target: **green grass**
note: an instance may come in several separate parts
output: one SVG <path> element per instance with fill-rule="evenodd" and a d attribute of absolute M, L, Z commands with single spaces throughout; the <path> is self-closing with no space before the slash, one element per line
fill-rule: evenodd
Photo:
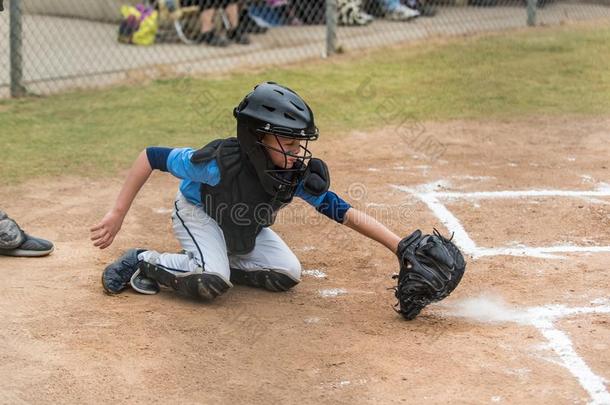
<path fill-rule="evenodd" d="M 128 167 L 139 151 L 148 145 L 199 146 L 217 137 L 231 136 L 234 125 L 232 109 L 255 83 L 265 80 L 274 80 L 297 90 L 312 105 L 323 136 L 336 136 L 352 129 L 369 129 L 391 124 L 406 118 L 425 120 L 445 120 L 457 118 L 510 118 L 523 116 L 576 114 L 597 115 L 610 114 L 610 27 L 558 27 L 431 43 L 381 50 L 358 56 L 351 55 L 324 62 L 315 62 L 282 68 L 272 68 L 252 74 L 238 73 L 223 78 L 162 80 L 140 87 L 122 87 L 99 91 L 78 92 L 50 97 L 0 101 L 0 138 L 3 158 L 0 162 L 0 184 L 17 183 L 27 179 L 61 175 L 110 176 Z"/>

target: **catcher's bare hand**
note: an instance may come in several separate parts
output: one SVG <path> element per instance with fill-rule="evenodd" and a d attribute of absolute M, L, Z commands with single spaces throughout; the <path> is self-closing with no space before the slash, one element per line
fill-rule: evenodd
<path fill-rule="evenodd" d="M 116 235 L 121 228 L 124 217 L 119 213 L 115 211 L 109 211 L 98 224 L 90 228 L 91 236 L 91 240 L 94 246 L 104 249 L 111 245 Z"/>

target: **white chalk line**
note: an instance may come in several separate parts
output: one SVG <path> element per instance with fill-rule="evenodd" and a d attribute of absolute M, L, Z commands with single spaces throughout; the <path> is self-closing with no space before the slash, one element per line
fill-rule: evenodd
<path fill-rule="evenodd" d="M 549 342 L 550 346 L 560 358 L 564 367 L 577 379 L 579 383 L 591 397 L 589 404 L 596 405 L 606 405 L 610 404 L 610 394 L 606 389 L 604 379 L 594 373 L 582 358 L 578 356 L 569 337 L 563 332 L 556 328 L 552 322 L 548 321 L 540 321 L 534 324 L 534 325 Z"/>
<path fill-rule="evenodd" d="M 484 199 L 548 197 L 610 197 L 610 187 L 603 183 L 594 191 L 548 190 L 528 190 L 481 192 L 459 192 L 436 191 L 434 189 L 447 186 L 441 181 L 420 186 L 416 189 L 400 186 L 391 186 L 397 189 L 414 195 L 424 202 L 446 227 L 455 233 L 454 240 L 465 252 L 475 257 L 498 255 L 527 256 L 546 258 L 558 258 L 557 253 L 583 253 L 610 252 L 610 246 L 583 246 L 563 245 L 547 247 L 530 247 L 526 246 L 491 248 L 478 247 L 476 243 L 468 234 L 458 219 L 440 200 L 441 198 L 468 199 L 472 200 Z M 549 347 L 561 358 L 561 364 L 575 377 L 591 398 L 590 404 L 597 405 L 610 404 L 610 395 L 605 386 L 605 380 L 594 373 L 586 363 L 576 352 L 568 335 L 555 327 L 554 320 L 578 314 L 610 313 L 610 306 L 571 308 L 558 305 L 552 306 L 529 308 L 523 315 L 509 310 L 501 310 L 500 321 L 511 321 L 535 326 L 549 343 Z"/>
<path fill-rule="evenodd" d="M 433 191 L 435 187 L 448 185 L 442 181 L 430 183 L 414 188 L 396 185 L 389 185 L 398 190 L 412 194 L 424 202 L 435 215 L 454 235 L 455 243 L 473 258 L 489 256 L 523 256 L 550 259 L 560 259 L 562 253 L 610 253 L 610 246 L 591 246 L 559 245 L 543 247 L 519 246 L 489 248 L 485 247 L 479 247 L 469 235 L 456 216 L 439 199 L 444 198 L 467 199 L 473 200 L 482 199 L 549 197 L 601 197 L 610 196 L 610 187 L 603 183 L 594 191 L 544 190 L 499 191 L 487 192 L 459 192 Z"/>
<path fill-rule="evenodd" d="M 591 191 L 585 190 L 581 191 L 567 190 L 509 190 L 507 191 L 491 191 L 469 192 L 457 192 L 441 191 L 428 193 L 440 198 L 467 199 L 471 200 L 476 199 L 507 199 L 524 198 L 547 197 L 573 197 L 577 198 L 588 197 L 610 197 L 610 190 Z"/>
<path fill-rule="evenodd" d="M 425 193 L 423 194 L 414 194 L 419 198 L 420 198 L 451 232 L 454 232 L 454 239 L 457 245 L 461 247 L 466 253 L 473 255 L 477 254 L 479 249 L 474 241 L 470 237 L 460 222 L 449 210 L 449 209 L 430 193 Z"/>
<path fill-rule="evenodd" d="M 523 247 L 481 248 L 477 247 L 473 255 L 474 257 L 495 256 L 503 255 L 512 256 L 524 256 L 553 259 L 559 259 L 564 257 L 556 254 L 565 253 L 606 253 L 610 252 L 610 246 L 585 246 L 563 245 L 555 245 L 557 246 L 541 247 Z"/>
<path fill-rule="evenodd" d="M 567 334 L 555 327 L 554 322 L 559 319 L 580 314 L 610 314 L 610 305 L 606 305 L 587 307 L 567 307 L 563 305 L 553 305 L 528 308 L 524 311 L 518 311 L 507 307 L 502 303 L 491 301 L 483 302 L 481 298 L 475 298 L 457 305 L 463 308 L 454 314 L 465 317 L 470 317 L 483 322 L 514 322 L 525 325 L 530 325 L 536 327 L 549 343 L 549 347 L 557 354 L 561 361 L 558 363 L 568 370 L 578 381 L 581 386 L 591 397 L 590 403 L 595 405 L 610 404 L 610 395 L 605 386 L 606 381 L 603 377 L 596 375 L 575 350 L 572 342 Z M 486 304 L 489 308 L 485 310 L 478 309 L 482 304 Z M 600 299 L 593 301 L 605 302 Z"/>
<path fill-rule="evenodd" d="M 480 199 L 550 197 L 610 197 L 610 189 L 605 184 L 596 191 L 544 190 L 499 191 L 491 192 L 457 192 L 435 191 L 435 188 L 446 186 L 442 181 L 425 185 L 415 189 L 399 186 L 392 186 L 399 190 L 410 193 L 422 200 L 447 228 L 454 232 L 454 240 L 465 252 L 475 257 L 502 255 L 519 256 L 530 256 L 544 258 L 559 258 L 558 253 L 583 253 L 610 252 L 610 246 L 582 246 L 564 245 L 545 247 L 530 247 L 526 246 L 491 248 L 478 247 L 476 243 L 468 234 L 458 219 L 439 199 L 443 198 Z M 610 313 L 610 306 L 575 308 L 566 308 L 560 306 L 530 308 L 525 315 L 516 316 L 510 312 L 504 319 L 532 325 L 538 329 L 561 360 L 561 364 L 575 377 L 591 398 L 591 405 L 610 404 L 610 395 L 606 389 L 604 379 L 594 373 L 582 358 L 578 356 L 569 337 L 563 332 L 556 328 L 553 321 L 561 317 L 587 313 Z"/>

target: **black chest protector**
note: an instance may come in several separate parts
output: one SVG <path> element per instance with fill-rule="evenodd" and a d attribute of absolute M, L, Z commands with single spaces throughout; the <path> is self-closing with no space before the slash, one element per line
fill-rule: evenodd
<path fill-rule="evenodd" d="M 223 231 L 228 252 L 232 254 L 246 254 L 253 250 L 257 236 L 263 228 L 274 224 L 277 212 L 292 200 L 297 187 L 285 187 L 275 195 L 271 195 L 264 190 L 254 168 L 245 156 L 241 152 L 239 143 L 236 138 L 227 138 L 213 141 L 193 154 L 191 163 L 203 163 L 216 159 L 220 172 L 220 182 L 215 187 L 201 183 L 201 196 L 203 208 L 207 214 L 215 220 Z"/>

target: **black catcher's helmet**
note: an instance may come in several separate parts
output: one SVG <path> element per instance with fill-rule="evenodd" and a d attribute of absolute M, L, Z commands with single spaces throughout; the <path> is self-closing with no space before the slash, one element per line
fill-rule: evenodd
<path fill-rule="evenodd" d="M 274 195 L 288 187 L 293 187 L 301 180 L 312 154 L 307 147 L 309 141 L 316 140 L 319 135 L 318 129 L 315 125 L 313 112 L 304 100 L 296 93 L 290 89 L 273 82 L 265 82 L 256 86 L 252 92 L 248 94 L 234 110 L 234 115 L 237 120 L 237 136 L 242 150 L 253 165 L 263 186 L 267 192 Z M 267 133 L 278 138 L 288 138 L 302 140 L 306 143 L 300 146 L 300 153 L 294 153 L 284 150 L 278 140 L 279 149 L 265 144 L 261 140 Z M 276 167 L 271 161 L 266 149 L 272 149 L 283 154 L 286 163 L 289 156 L 297 159 L 292 168 L 288 169 Z"/>

